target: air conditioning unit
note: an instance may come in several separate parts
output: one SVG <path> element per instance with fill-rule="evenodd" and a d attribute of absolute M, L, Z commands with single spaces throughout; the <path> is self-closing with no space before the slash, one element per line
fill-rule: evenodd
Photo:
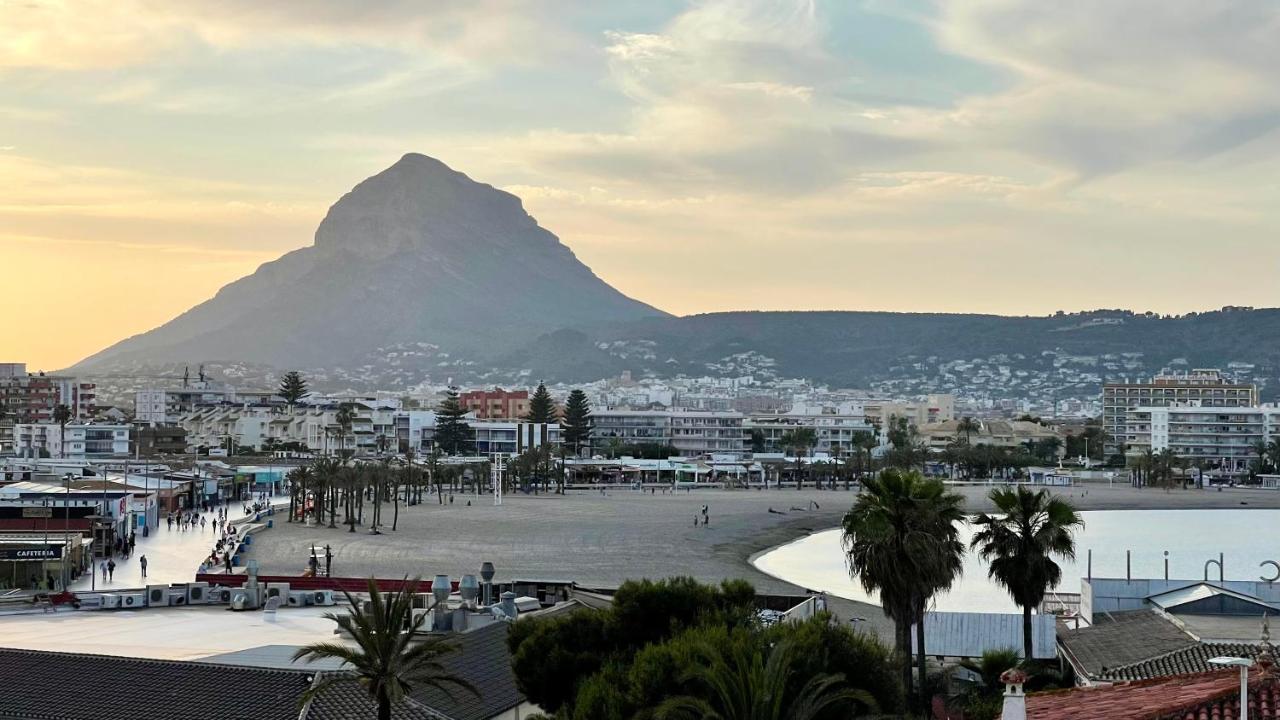
<path fill-rule="evenodd" d="M 312 594 L 310 591 L 290 590 L 287 596 L 287 607 L 304 607 L 312 604 Z"/>
<path fill-rule="evenodd" d="M 185 587 L 185 593 L 186 603 L 190 605 L 205 604 L 210 601 L 210 590 L 207 582 L 188 583 Z"/>
<path fill-rule="evenodd" d="M 319 606 L 334 606 L 336 603 L 334 598 L 334 594 L 332 590 L 318 590 L 312 592 L 312 600 L 311 604 Z"/>
<path fill-rule="evenodd" d="M 286 601 L 289 594 L 290 587 L 290 583 L 267 583 L 266 588 L 265 598 L 268 599 L 275 597 L 280 599 L 282 603 Z"/>
<path fill-rule="evenodd" d="M 169 585 L 148 585 L 146 591 L 146 605 L 154 607 L 167 606 L 170 605 Z"/>
<path fill-rule="evenodd" d="M 210 590 L 209 597 L 211 603 L 220 603 L 225 604 L 231 601 L 234 588 L 224 587 L 215 587 Z"/>
<path fill-rule="evenodd" d="M 124 593 L 119 596 L 119 603 L 121 608 L 141 608 L 146 606 L 147 597 L 147 593 Z"/>
<path fill-rule="evenodd" d="M 231 609 L 236 611 L 256 609 L 258 605 L 256 594 L 244 589 L 236 589 L 232 591 L 230 603 Z"/>
<path fill-rule="evenodd" d="M 111 594 L 103 594 L 101 597 L 101 607 L 105 609 L 115 609 L 121 607 L 121 598 L 119 595 Z"/>

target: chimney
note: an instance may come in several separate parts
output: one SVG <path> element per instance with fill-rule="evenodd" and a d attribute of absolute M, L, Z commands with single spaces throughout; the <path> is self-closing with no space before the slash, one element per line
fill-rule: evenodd
<path fill-rule="evenodd" d="M 1023 691 L 1023 685 L 1027 679 L 1026 673 L 1014 667 L 1001 674 L 1000 681 L 1005 684 L 1001 720 L 1027 720 L 1026 703 L 1026 697 Z"/>

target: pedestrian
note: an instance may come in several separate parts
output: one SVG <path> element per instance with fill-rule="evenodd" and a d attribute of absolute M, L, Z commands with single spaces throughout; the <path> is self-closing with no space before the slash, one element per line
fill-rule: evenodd
<path fill-rule="evenodd" d="M 103 581 L 107 583 L 108 577 L 108 565 L 105 560 L 101 562 L 100 567 Z"/>
<path fill-rule="evenodd" d="M 231 556 L 229 552 L 225 552 L 223 558 L 225 566 L 225 572 L 229 575 L 232 571 L 232 561 Z"/>
<path fill-rule="evenodd" d="M 217 533 L 218 529 L 218 519 L 216 516 L 212 522 L 212 529 L 215 534 Z"/>
<path fill-rule="evenodd" d="M 108 579 L 109 581 L 113 581 L 113 576 L 116 565 L 113 559 L 109 559 L 107 563 Z"/>
<path fill-rule="evenodd" d="M 206 518 L 202 516 L 200 520 L 201 528 L 202 533 L 205 528 L 206 524 Z"/>
<path fill-rule="evenodd" d="M 146 579 L 147 576 L 147 568 L 148 562 L 145 554 L 140 556 L 139 563 L 141 571 L 141 576 Z"/>

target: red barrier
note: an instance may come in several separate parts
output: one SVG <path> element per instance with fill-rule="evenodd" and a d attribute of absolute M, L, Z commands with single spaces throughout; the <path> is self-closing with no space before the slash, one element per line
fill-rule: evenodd
<path fill-rule="evenodd" d="M 289 583 L 291 590 L 331 590 L 355 593 L 367 592 L 368 578 L 283 576 L 258 575 L 259 584 L 274 583 Z M 240 587 L 247 581 L 247 574 L 202 573 L 196 575 L 195 581 L 228 587 Z M 375 581 L 380 592 L 400 590 L 404 584 L 404 578 L 384 579 L 378 577 Z M 431 579 L 418 581 L 416 592 L 430 593 Z M 458 581 L 451 579 L 451 591 L 458 591 Z"/>

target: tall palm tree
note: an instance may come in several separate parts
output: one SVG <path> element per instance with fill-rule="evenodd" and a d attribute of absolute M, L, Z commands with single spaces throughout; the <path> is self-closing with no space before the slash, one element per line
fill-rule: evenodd
<path fill-rule="evenodd" d="M 1023 610 L 1024 658 L 1032 659 L 1032 609 L 1040 604 L 1048 591 L 1058 584 L 1061 578 L 1061 569 L 1052 556 L 1073 560 L 1075 553 L 1074 530 L 1083 526 L 1083 521 L 1072 505 L 1064 499 L 1052 496 L 1046 488 L 1034 492 L 1020 486 L 1012 489 L 994 488 L 988 496 L 998 511 L 995 515 L 980 513 L 973 523 L 981 529 L 972 537 L 971 545 L 989 565 L 989 577 L 1008 590 L 1012 598 Z"/>
<path fill-rule="evenodd" d="M 290 504 L 288 522 L 293 522 L 299 502 L 305 508 L 307 488 L 314 478 L 314 473 L 310 467 L 303 465 L 290 471 L 287 476 L 290 486 Z M 303 515 L 305 521 L 305 509 Z"/>
<path fill-rule="evenodd" d="M 972 433 L 981 431 L 981 424 L 972 417 L 966 416 L 961 419 L 957 425 L 957 432 L 965 434 L 965 444 L 971 444 L 971 439 Z"/>
<path fill-rule="evenodd" d="M 912 684 L 911 655 L 911 625 L 920 623 L 917 641 L 923 691 L 925 653 L 922 617 L 932 596 L 948 587 L 961 572 L 964 547 L 958 537 L 958 524 L 963 518 L 963 497 L 947 490 L 940 480 L 924 478 L 919 472 L 890 468 L 865 481 L 865 488 L 843 520 L 843 542 L 849 569 L 867 592 L 878 592 L 885 614 L 894 622 L 896 634 L 895 646 L 903 658 L 903 686 L 909 695 Z"/>
<path fill-rule="evenodd" d="M 814 428 L 798 427 L 785 432 L 780 439 L 780 443 L 794 453 L 796 466 L 795 473 L 797 490 L 801 490 L 803 485 L 802 466 L 802 460 L 809 450 L 817 444 L 817 436 Z"/>
<path fill-rule="evenodd" d="M 309 662 L 321 659 L 343 660 L 377 706 L 378 720 L 391 720 L 393 707 L 416 687 L 433 687 L 447 693 L 459 689 L 479 695 L 471 684 L 447 671 L 439 660 L 455 648 L 438 635 L 415 642 L 415 637 L 426 618 L 425 614 L 413 615 L 412 606 L 418 578 L 404 581 L 398 590 L 381 593 L 374 579 L 369 578 L 367 589 L 369 600 L 362 604 L 343 590 L 353 610 L 345 615 L 326 613 L 325 617 L 335 622 L 355 643 L 354 647 L 336 642 L 320 642 L 300 648 L 292 658 Z M 332 674 L 314 685 L 303 696 L 302 703 L 308 702 L 345 678 L 339 674 Z"/>
<path fill-rule="evenodd" d="M 64 404 L 58 404 L 53 411 L 53 420 L 59 425 L 60 431 L 60 457 L 65 459 L 66 454 L 65 441 L 65 428 L 72 418 L 72 413 L 70 408 Z"/>
<path fill-rule="evenodd" d="M 354 409 L 350 403 L 343 403 L 339 407 L 335 414 L 335 422 L 338 426 L 338 433 L 340 450 L 339 451 L 340 456 L 346 457 L 346 439 L 351 432 L 355 417 Z"/>
<path fill-rule="evenodd" d="M 697 660 L 681 679 L 700 693 L 668 698 L 655 711 L 656 720 L 813 720 L 834 710 L 845 709 L 844 717 L 856 717 L 851 712 L 856 708 L 876 709 L 875 701 L 866 691 L 852 688 L 841 674 L 820 674 L 807 678 L 797 691 L 790 692 L 798 671 L 796 649 L 790 641 L 785 641 L 765 651 L 755 643 L 735 638 L 725 653 L 705 643 L 696 648 Z"/>

